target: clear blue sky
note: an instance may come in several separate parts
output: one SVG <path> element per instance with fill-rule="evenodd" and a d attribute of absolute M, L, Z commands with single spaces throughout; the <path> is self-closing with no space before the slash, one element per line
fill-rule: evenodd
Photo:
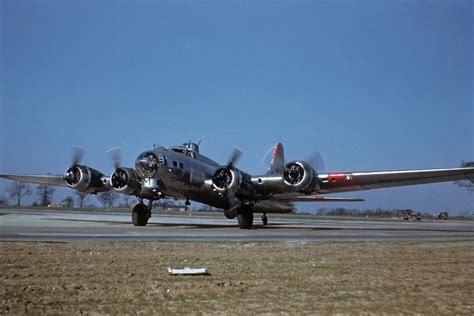
<path fill-rule="evenodd" d="M 136 155 L 156 143 L 169 146 L 190 140 L 201 141 L 201 152 L 224 163 L 233 147 L 238 146 L 245 152 L 238 166 L 251 173 L 262 173 L 261 158 L 272 144 L 282 140 L 288 158 L 304 159 L 316 148 L 322 151 L 329 171 L 355 171 L 445 167 L 457 167 L 461 160 L 474 160 L 473 109 L 473 21 L 471 1 L 150 1 L 35 1 L 1 0 L 1 44 L 0 173 L 62 174 L 69 164 L 72 144 L 87 148 L 86 163 L 108 174 L 112 168 L 104 153 L 108 149 L 119 145 L 124 151 L 123 165 L 133 166 Z M 449 183 L 351 193 L 347 196 L 365 197 L 368 202 L 343 205 L 362 208 L 412 208 L 422 211 L 474 211 L 474 196 Z M 303 207 L 309 209 L 338 204 L 314 204 Z M 57 199 L 67 191 L 58 190 Z M 2 181 L 0 185 L 4 187 L 10 182 Z"/>

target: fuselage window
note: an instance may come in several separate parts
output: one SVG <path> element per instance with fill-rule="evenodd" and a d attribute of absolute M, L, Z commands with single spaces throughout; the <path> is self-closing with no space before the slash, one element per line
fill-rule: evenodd
<path fill-rule="evenodd" d="M 184 167 L 183 163 L 179 163 L 179 167 L 182 169 L 184 169 Z"/>
<path fill-rule="evenodd" d="M 177 161 L 173 161 L 173 166 L 176 167 L 177 167 Z"/>

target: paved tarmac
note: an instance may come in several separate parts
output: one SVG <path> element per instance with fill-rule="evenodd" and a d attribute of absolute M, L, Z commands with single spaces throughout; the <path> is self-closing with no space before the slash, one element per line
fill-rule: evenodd
<path fill-rule="evenodd" d="M 239 229 L 235 220 L 226 219 L 224 215 L 200 216 L 190 213 L 183 213 L 183 215 L 162 215 L 155 213 L 146 227 L 132 227 L 130 214 L 114 212 L 71 210 L 59 210 L 0 209 L 0 240 L 62 241 L 105 240 L 168 240 L 243 241 L 276 241 L 297 242 L 320 241 L 363 241 L 404 240 L 408 241 L 419 240 L 474 240 L 474 221 L 439 221 L 427 220 L 423 221 L 383 220 L 370 221 L 338 220 L 322 220 L 312 217 L 305 218 L 288 216 L 284 217 L 269 214 L 269 225 L 265 226 L 261 224 L 259 214 L 255 215 L 254 229 L 248 230 Z"/>

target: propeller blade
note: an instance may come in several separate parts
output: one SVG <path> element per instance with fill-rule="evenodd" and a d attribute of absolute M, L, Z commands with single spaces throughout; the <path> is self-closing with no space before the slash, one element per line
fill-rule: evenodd
<path fill-rule="evenodd" d="M 309 157 L 307 160 L 308 163 L 315 171 L 320 172 L 325 172 L 326 170 L 326 165 L 323 157 L 319 150 L 315 150 Z"/>
<path fill-rule="evenodd" d="M 108 155 L 110 160 L 111 160 L 114 167 L 116 169 L 121 166 L 122 151 L 120 147 L 116 147 L 109 149 L 107 152 Z"/>
<path fill-rule="evenodd" d="M 270 170 L 270 165 L 272 158 L 271 153 L 272 153 L 274 149 L 274 145 L 272 145 L 264 155 L 259 165 L 264 167 L 266 172 Z"/>
<path fill-rule="evenodd" d="M 78 146 L 73 146 L 72 149 L 72 165 L 76 165 L 80 164 L 86 152 L 87 151 L 83 148 Z"/>
<path fill-rule="evenodd" d="M 233 152 L 227 164 L 227 168 L 232 169 L 235 165 L 236 163 L 239 159 L 242 153 L 242 152 L 239 148 L 235 147 Z"/>
<path fill-rule="evenodd" d="M 286 168 L 286 162 L 284 156 L 284 151 L 283 146 L 281 142 L 279 142 L 268 150 L 261 161 L 261 165 L 265 164 L 266 168 L 266 174 L 280 174 L 284 172 Z"/>

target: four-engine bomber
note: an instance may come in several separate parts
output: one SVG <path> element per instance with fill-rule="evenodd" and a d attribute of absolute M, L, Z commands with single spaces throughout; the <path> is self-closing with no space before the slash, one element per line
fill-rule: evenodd
<path fill-rule="evenodd" d="M 191 143 L 168 148 L 157 146 L 140 154 L 136 159 L 134 168 L 120 166 L 119 158 L 114 160 L 115 169 L 109 177 L 99 171 L 80 163 L 82 154 L 77 154 L 71 165 L 62 176 L 12 175 L 0 175 L 1 177 L 13 180 L 35 183 L 66 186 L 78 191 L 94 194 L 111 190 L 123 194 L 137 197 L 138 202 L 132 209 L 132 221 L 135 226 L 146 226 L 151 215 L 153 201 L 169 198 L 184 199 L 187 206 L 192 200 L 223 209 L 226 217 L 232 219 L 236 217 L 240 228 L 249 230 L 253 225 L 253 213 L 263 213 L 262 222 L 267 223 L 266 213 L 290 213 L 293 209 L 292 202 L 299 201 L 321 202 L 326 201 L 364 201 L 357 198 L 325 197 L 319 194 L 325 194 L 447 181 L 466 180 L 474 181 L 474 167 L 460 168 L 370 172 L 340 172 L 318 173 L 316 168 L 309 162 L 301 160 L 285 162 L 283 146 L 279 143 L 275 145 L 270 166 L 265 174 L 253 176 L 237 168 L 236 164 L 241 154 L 241 150 L 235 149 L 227 163 L 222 165 L 199 153 L 199 144 Z"/>

